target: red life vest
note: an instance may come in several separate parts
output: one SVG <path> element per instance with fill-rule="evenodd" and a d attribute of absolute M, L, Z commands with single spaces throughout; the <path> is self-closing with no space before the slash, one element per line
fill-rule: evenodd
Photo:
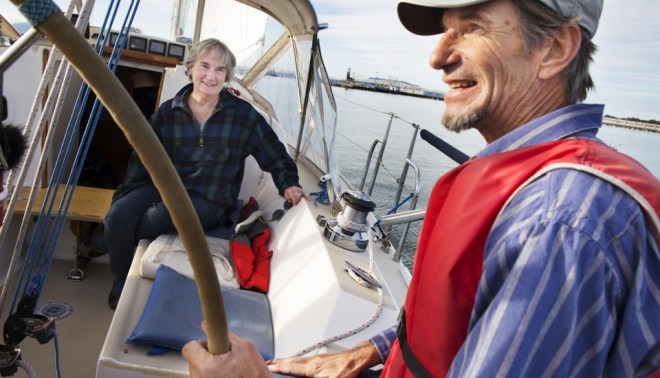
<path fill-rule="evenodd" d="M 270 268 L 271 257 L 273 253 L 268 248 L 268 242 L 270 234 L 270 230 L 267 224 L 257 219 L 250 224 L 246 225 L 232 237 L 230 244 L 230 249 L 237 275 L 237 279 L 241 288 L 260 292 L 267 293 L 269 288 Z M 247 204 L 242 208 L 239 217 L 239 222 L 245 220 L 252 213 L 258 210 L 258 203 L 252 196 Z"/>
<path fill-rule="evenodd" d="M 411 353 L 431 376 L 444 377 L 465 339 L 481 273 L 486 240 L 497 216 L 514 192 L 540 171 L 558 168 L 571 168 L 589 172 L 605 179 L 630 193 L 637 191 L 644 199 L 636 198 L 659 230 L 658 215 L 660 211 L 660 181 L 636 161 L 599 142 L 581 139 L 572 139 L 542 144 L 469 161 L 444 175 L 435 185 L 429 201 L 423 227 L 420 234 L 413 272 L 405 303 L 405 357 L 397 339 L 387 360 L 383 373 L 384 377 L 413 376 L 405 361 L 414 365 L 415 361 L 409 357 Z"/>

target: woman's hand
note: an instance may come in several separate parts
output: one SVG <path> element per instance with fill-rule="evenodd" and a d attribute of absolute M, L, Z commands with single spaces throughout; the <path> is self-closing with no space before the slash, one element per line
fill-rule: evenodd
<path fill-rule="evenodd" d="M 300 200 L 304 197 L 307 201 L 311 201 L 311 196 L 301 188 L 297 186 L 291 186 L 285 190 L 284 194 L 284 198 L 288 201 L 292 203 L 293 205 L 297 205 Z"/>

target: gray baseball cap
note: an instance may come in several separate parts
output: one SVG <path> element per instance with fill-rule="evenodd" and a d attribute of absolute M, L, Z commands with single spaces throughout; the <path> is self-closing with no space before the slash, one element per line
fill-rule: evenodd
<path fill-rule="evenodd" d="M 441 22 L 442 12 L 447 8 L 454 8 L 467 6 L 484 2 L 489 0 L 407 0 L 405 1 L 400 1 L 397 8 L 399 18 L 404 27 L 414 34 L 423 35 L 430 35 L 439 34 L 444 31 Z M 592 39 L 596 31 L 603 6 L 604 0 L 538 0 L 555 11 L 561 16 L 567 18 L 578 17 L 577 23 L 589 33 Z"/>

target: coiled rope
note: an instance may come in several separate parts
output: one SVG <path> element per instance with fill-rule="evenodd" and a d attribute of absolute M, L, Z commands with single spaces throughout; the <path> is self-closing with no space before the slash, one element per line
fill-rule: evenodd
<path fill-rule="evenodd" d="M 300 357 L 320 348 L 362 332 L 373 324 L 378 318 L 382 312 L 384 299 L 383 289 L 376 286 L 378 297 L 378 301 L 375 313 L 371 318 L 361 325 L 355 328 L 338 335 L 329 338 L 314 344 L 294 354 L 294 357 Z M 369 259 L 369 268 L 368 273 L 377 283 L 378 281 L 373 271 L 374 254 L 373 251 L 373 234 L 371 229 L 369 229 L 368 234 L 369 241 L 368 245 Z"/>
<path fill-rule="evenodd" d="M 327 181 L 323 180 L 319 180 L 318 186 L 322 189 L 320 191 L 308 193 L 311 195 L 309 196 L 315 197 L 314 202 L 315 207 L 319 203 L 326 205 L 330 203 L 329 195 L 327 189 Z"/>

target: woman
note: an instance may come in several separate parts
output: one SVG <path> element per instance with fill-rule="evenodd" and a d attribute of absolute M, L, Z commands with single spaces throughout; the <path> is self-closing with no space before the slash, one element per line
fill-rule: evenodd
<path fill-rule="evenodd" d="M 204 230 L 228 224 L 230 214 L 236 209 L 246 157 L 252 155 L 262 169 L 270 173 L 281 195 L 295 206 L 303 197 L 310 201 L 309 194 L 303 191 L 298 182 L 297 168 L 284 146 L 262 116 L 248 103 L 234 96 L 224 85 L 232 80 L 236 63 L 235 57 L 225 44 L 215 39 L 207 39 L 192 47 L 184 63 L 191 82 L 180 90 L 175 97 L 163 103 L 152 118 L 151 124 L 175 167 L 191 199 Z M 172 219 L 152 181 L 136 154 L 131 152 L 125 184 L 118 187 L 105 220 L 105 237 L 108 244 L 111 270 L 116 276 L 108 301 L 111 308 L 115 308 L 128 273 L 137 243 L 142 239 L 152 239 L 162 234 L 176 232 Z"/>

